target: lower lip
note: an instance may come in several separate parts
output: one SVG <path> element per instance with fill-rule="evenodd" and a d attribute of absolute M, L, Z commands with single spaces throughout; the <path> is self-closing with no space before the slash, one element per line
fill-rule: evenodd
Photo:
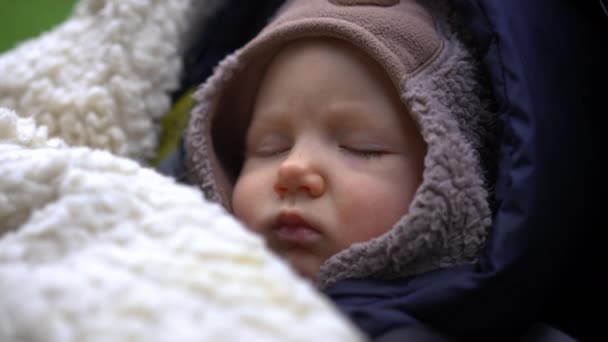
<path fill-rule="evenodd" d="M 303 226 L 283 226 L 276 229 L 276 234 L 279 239 L 291 243 L 298 244 L 302 244 L 311 243 L 317 240 L 320 236 L 319 232 L 311 228 Z"/>

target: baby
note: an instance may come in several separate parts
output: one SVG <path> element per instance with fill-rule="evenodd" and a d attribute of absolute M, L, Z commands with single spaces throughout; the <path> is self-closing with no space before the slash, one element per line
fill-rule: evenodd
<path fill-rule="evenodd" d="M 375 62 L 348 43 L 330 38 L 305 38 L 286 45 L 272 60 L 261 82 L 253 108 L 253 116 L 247 132 L 244 165 L 236 182 L 232 198 L 233 211 L 247 226 L 263 235 L 272 249 L 288 260 L 295 270 L 307 277 L 314 278 L 323 263 L 333 255 L 350 247 L 353 243 L 367 241 L 388 231 L 408 209 L 412 198 L 421 181 L 426 146 L 388 76 Z"/>
<path fill-rule="evenodd" d="M 301 275 L 314 281 L 321 290 L 343 279 L 380 278 L 389 279 L 402 278 L 435 269 L 474 262 L 485 238 L 491 219 L 484 167 L 487 145 L 494 119 L 488 108 L 476 61 L 459 37 L 447 10 L 439 6 L 431 7 L 412 0 L 295 0 L 287 2 L 262 32 L 244 47 L 225 59 L 197 94 L 198 105 L 192 116 L 187 137 L 188 164 L 194 180 L 210 199 L 220 202 L 249 228 L 265 238 L 270 248 L 286 260 Z"/>

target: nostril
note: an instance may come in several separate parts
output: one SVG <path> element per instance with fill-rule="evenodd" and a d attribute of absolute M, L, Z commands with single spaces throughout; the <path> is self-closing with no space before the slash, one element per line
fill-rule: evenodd
<path fill-rule="evenodd" d="M 317 174 L 309 174 L 305 182 L 305 186 L 303 186 L 309 194 L 313 197 L 317 197 L 321 196 L 324 192 L 325 188 L 325 181 L 321 175 Z"/>
<path fill-rule="evenodd" d="M 287 187 L 283 186 L 279 184 L 276 184 L 274 187 L 275 192 L 279 195 L 280 198 L 283 198 L 287 192 L 288 191 Z"/>
<path fill-rule="evenodd" d="M 320 196 L 324 193 L 325 185 L 325 181 L 317 169 L 309 158 L 303 158 L 301 154 L 296 153 L 293 158 L 289 158 L 283 162 L 279 168 L 274 189 L 281 199 L 290 194 L 302 193 L 315 198 Z"/>
<path fill-rule="evenodd" d="M 284 199 L 287 194 L 294 193 L 305 193 L 312 197 L 320 197 L 324 192 L 325 184 L 323 179 L 319 176 L 311 176 L 304 180 L 299 184 L 290 184 L 294 186 L 282 184 L 284 183 L 278 183 L 274 185 L 274 190 L 281 199 Z"/>

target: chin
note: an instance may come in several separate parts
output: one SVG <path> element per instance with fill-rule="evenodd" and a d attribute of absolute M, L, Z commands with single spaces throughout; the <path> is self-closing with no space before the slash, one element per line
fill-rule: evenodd
<path fill-rule="evenodd" d="M 312 272 L 302 271 L 296 270 L 296 271 L 301 277 L 314 283 L 316 279 L 316 272 Z"/>
<path fill-rule="evenodd" d="M 312 263 L 308 260 L 301 260 L 301 258 L 294 258 L 294 255 L 287 255 L 286 258 L 291 268 L 301 277 L 314 282 L 318 273 L 320 266 L 315 263 Z"/>

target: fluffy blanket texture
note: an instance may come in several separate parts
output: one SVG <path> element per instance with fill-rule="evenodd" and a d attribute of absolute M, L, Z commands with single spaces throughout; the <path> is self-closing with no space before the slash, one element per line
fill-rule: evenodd
<path fill-rule="evenodd" d="M 193 17 L 202 18 L 221 1 L 155 0 L 81 0 L 71 18 L 52 31 L 22 45 L 0 57 L 0 108 L 0 128 L 0 341 L 315 341 L 358 341 L 364 338 L 329 302 L 267 250 L 262 240 L 247 231 L 220 207 L 205 201 L 199 191 L 176 182 L 138 164 L 152 155 L 159 137 L 155 121 L 169 109 L 171 91 L 177 87 L 181 65 L 180 54 Z"/>
<path fill-rule="evenodd" d="M 144 160 L 153 156 L 158 139 L 158 129 L 156 122 L 170 107 L 170 93 L 178 88 L 181 69 L 181 54 L 194 16 L 200 20 L 217 6 L 218 0 L 194 2 L 190 0 L 83 0 L 78 3 L 72 16 L 61 25 L 46 34 L 24 43 L 0 58 L 0 107 L 11 108 L 21 115 L 34 116 L 39 124 L 46 126 L 50 136 L 61 136 L 69 145 L 83 145 L 109 150 L 118 155 Z"/>
<path fill-rule="evenodd" d="M 356 341 L 362 339 L 352 326 L 322 297 L 308 284 L 294 275 L 286 265 L 267 250 L 262 240 L 247 231 L 217 205 L 205 201 L 197 190 L 177 184 L 171 179 L 105 151 L 68 147 L 59 140 L 47 140 L 45 129 L 36 127 L 32 119 L 21 119 L 11 111 L 0 109 L 0 234 L 0 341 L 312 341 L 320 337 L 329 341 Z"/>

